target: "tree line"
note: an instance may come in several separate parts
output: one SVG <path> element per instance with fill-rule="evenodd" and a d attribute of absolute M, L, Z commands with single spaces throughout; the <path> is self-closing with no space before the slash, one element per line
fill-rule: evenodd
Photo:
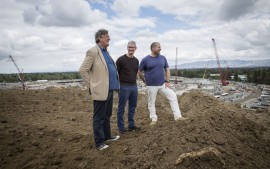
<path fill-rule="evenodd" d="M 224 77 L 226 73 L 227 75 L 227 80 L 239 81 L 243 81 L 239 77 L 239 75 L 246 75 L 247 79 L 246 81 L 249 82 L 259 84 L 265 84 L 270 85 L 270 68 L 268 67 L 260 67 L 258 68 L 230 68 L 229 71 L 225 70 L 224 69 L 222 73 Z M 79 72 L 46 72 L 44 73 L 24 73 L 23 75 L 19 75 L 26 81 L 49 80 L 60 80 L 77 79 L 81 79 Z M 219 74 L 219 70 L 216 68 L 212 68 L 206 69 L 200 68 L 202 69 L 180 69 L 177 71 L 177 75 L 183 77 L 192 78 L 196 78 L 215 79 L 219 79 L 219 76 L 210 76 L 210 74 Z M 5 83 L 9 83 L 18 82 L 19 80 L 18 75 L 16 74 L 0 74 L 0 82 Z M 174 76 L 176 75 L 175 69 L 171 69 L 171 75 Z M 233 77 L 232 79 L 229 77 Z"/>
<path fill-rule="evenodd" d="M 268 67 L 260 67 L 256 68 L 231 68 L 227 71 L 228 70 L 223 70 L 222 72 L 223 78 L 227 73 L 227 77 L 226 80 L 239 81 L 243 81 L 239 77 L 239 75 L 246 75 L 247 79 L 246 78 L 246 82 L 249 82 L 259 84 L 263 84 L 270 85 L 270 68 Z M 201 69 L 203 68 L 199 69 L 181 69 L 177 71 L 177 75 L 182 77 L 193 78 L 200 78 L 211 79 L 215 79 L 219 80 L 219 76 L 210 76 L 210 74 L 219 74 L 219 70 L 217 68 Z M 176 74 L 175 69 L 171 69 L 171 75 L 173 76 Z"/>
<path fill-rule="evenodd" d="M 0 82 L 12 83 L 20 81 L 19 79 L 19 75 L 25 81 L 29 81 L 46 80 L 60 80 L 77 79 L 81 79 L 81 77 L 79 74 L 79 72 L 46 72 L 44 73 L 24 73 L 23 75 L 13 74 L 0 74 Z"/>

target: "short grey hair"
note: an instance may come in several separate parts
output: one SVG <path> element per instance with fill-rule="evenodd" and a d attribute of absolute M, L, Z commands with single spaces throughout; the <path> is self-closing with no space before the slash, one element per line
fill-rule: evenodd
<path fill-rule="evenodd" d="M 108 30 L 104 29 L 99 29 L 95 34 L 95 39 L 96 43 L 99 43 L 99 38 L 103 36 L 101 35 L 107 35 L 108 34 Z"/>
<path fill-rule="evenodd" d="M 158 42 L 153 42 L 150 47 L 151 52 L 152 50 L 152 49 L 158 45 L 159 44 L 161 43 Z"/>
<path fill-rule="evenodd" d="M 128 42 L 127 47 L 130 45 L 134 45 L 136 48 L 136 42 L 132 40 Z"/>

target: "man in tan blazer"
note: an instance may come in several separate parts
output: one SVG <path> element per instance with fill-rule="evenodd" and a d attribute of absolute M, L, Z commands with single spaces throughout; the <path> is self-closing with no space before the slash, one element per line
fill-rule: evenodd
<path fill-rule="evenodd" d="M 113 96 L 114 90 L 119 90 L 119 84 L 118 75 L 115 63 L 108 53 L 107 48 L 109 45 L 110 38 L 107 30 L 101 29 L 96 32 L 95 37 L 96 45 L 90 49 L 86 52 L 86 56 L 80 68 L 80 74 L 83 80 L 85 85 L 89 88 L 89 93 L 92 95 L 93 101 L 94 112 L 93 117 L 93 124 L 94 138 L 96 146 L 99 150 L 103 150 L 109 147 L 105 142 L 110 141 L 114 141 L 119 140 L 120 136 L 111 136 L 110 118 L 112 114 Z"/>

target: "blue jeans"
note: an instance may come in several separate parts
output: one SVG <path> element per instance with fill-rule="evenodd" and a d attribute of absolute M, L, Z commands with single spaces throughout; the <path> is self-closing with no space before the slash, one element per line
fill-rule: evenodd
<path fill-rule="evenodd" d="M 117 120 L 118 130 L 121 131 L 125 131 L 124 117 L 125 107 L 128 100 L 129 105 L 128 110 L 128 128 L 132 128 L 135 126 L 134 121 L 135 110 L 137 105 L 137 100 L 138 92 L 137 85 L 127 86 L 121 85 L 120 87 L 119 94 L 118 111 L 117 116 Z"/>
<path fill-rule="evenodd" d="M 111 89 L 108 94 L 107 100 L 103 101 L 94 100 L 94 108 L 93 123 L 93 127 L 94 137 L 95 143 L 97 147 L 103 144 L 104 142 L 105 141 L 111 138 L 111 131 L 110 122 L 110 118 L 112 114 L 113 96 L 113 92 Z"/>

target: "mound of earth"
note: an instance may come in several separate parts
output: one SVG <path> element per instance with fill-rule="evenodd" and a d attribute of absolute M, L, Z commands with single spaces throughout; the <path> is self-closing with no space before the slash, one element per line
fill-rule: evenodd
<path fill-rule="evenodd" d="M 100 151 L 95 148 L 92 129 L 92 100 L 85 90 L 77 88 L 70 88 L 64 89 L 51 88 L 43 90 L 31 90 L 23 91 L 18 89 L 8 90 L 0 90 L 0 164 L 1 168 L 61 168 L 65 169 L 70 168 L 135 168 L 162 168 L 166 169 L 173 168 L 189 169 L 212 168 L 255 168 L 266 169 L 270 168 L 270 110 L 256 111 L 244 110 L 230 103 L 225 103 L 203 93 L 196 91 L 185 93 L 178 98 L 183 116 L 188 117 L 188 120 L 175 122 L 168 102 L 165 98 L 159 95 L 156 104 L 159 120 L 155 126 L 151 126 L 147 106 L 147 98 L 146 94 L 140 94 L 136 111 L 136 124 L 141 127 L 142 131 L 130 132 L 121 136 L 120 141 L 108 143 L 110 147 L 104 151 Z M 116 125 L 117 93 L 114 97 L 113 115 L 111 119 L 112 134 L 118 134 Z"/>

